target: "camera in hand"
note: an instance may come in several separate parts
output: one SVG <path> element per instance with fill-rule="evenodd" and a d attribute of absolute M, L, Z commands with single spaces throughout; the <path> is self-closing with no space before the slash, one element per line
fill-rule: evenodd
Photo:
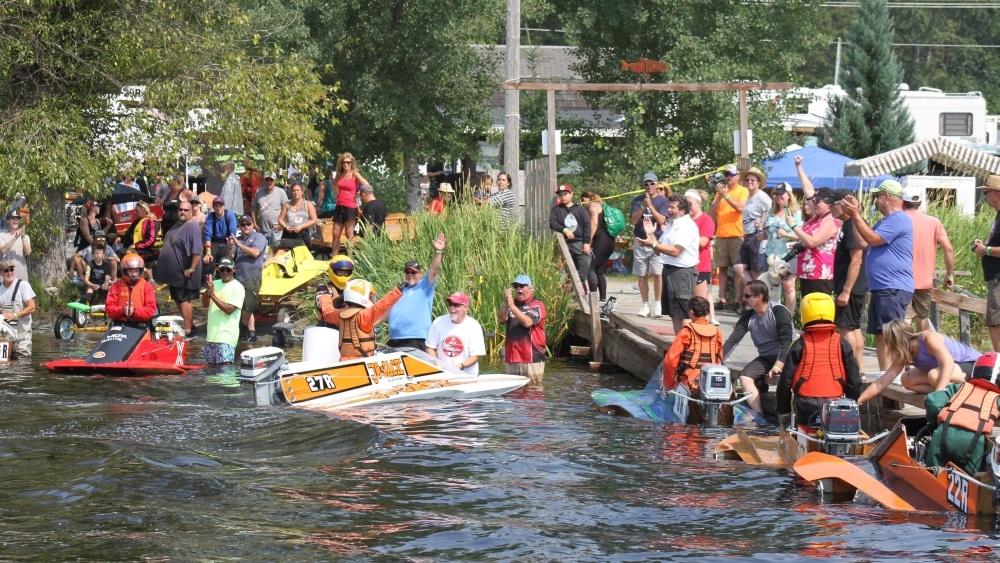
<path fill-rule="evenodd" d="M 797 242 L 782 259 L 783 261 L 787 262 L 793 259 L 805 251 L 806 248 L 802 242 Z"/>

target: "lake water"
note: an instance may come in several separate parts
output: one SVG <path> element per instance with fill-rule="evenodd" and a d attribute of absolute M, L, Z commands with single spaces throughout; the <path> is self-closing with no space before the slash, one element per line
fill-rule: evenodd
<path fill-rule="evenodd" d="M 791 472 L 711 459 L 712 446 L 729 431 L 654 424 L 598 413 L 588 394 L 597 387 L 634 388 L 642 384 L 627 375 L 593 375 L 577 364 L 557 360 L 549 363 L 544 388 L 525 388 L 505 397 L 376 407 L 334 417 L 287 407 L 254 408 L 249 390 L 237 386 L 234 368 L 178 376 L 130 379 L 49 375 L 22 362 L 6 366 L 0 377 L 0 560 L 37 561 L 93 560 L 386 561 L 620 561 L 695 559 L 796 560 L 813 557 L 834 560 L 992 560 L 1000 543 L 993 523 L 944 514 L 906 515 L 850 502 L 822 503 L 814 489 Z M 82 357 L 96 341 L 98 334 L 61 342 L 36 333 L 34 364 L 61 357 Z M 201 348 L 195 343 L 191 357 L 200 358 Z"/>

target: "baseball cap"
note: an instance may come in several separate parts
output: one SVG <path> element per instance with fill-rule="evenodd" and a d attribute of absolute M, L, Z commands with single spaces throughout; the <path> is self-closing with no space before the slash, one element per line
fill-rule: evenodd
<path fill-rule="evenodd" d="M 571 193 L 573 193 L 573 190 L 571 185 L 567 184 L 561 184 L 563 185 L 559 185 L 556 189 L 556 193 L 558 193 L 564 191 Z"/>
<path fill-rule="evenodd" d="M 532 281 L 529 276 L 522 274 L 516 277 L 513 281 L 512 284 L 524 285 L 533 287 Z"/>
<path fill-rule="evenodd" d="M 416 261 L 407 261 L 404 266 L 404 271 L 410 270 L 414 270 L 418 272 L 422 270 L 421 265 Z"/>
<path fill-rule="evenodd" d="M 14 263 L 12 261 L 8 260 L 3 260 L 1 261 L 0 262 L 0 270 L 5 270 L 9 268 L 14 267 Z"/>
<path fill-rule="evenodd" d="M 234 264 L 232 259 L 228 257 L 224 257 L 219 260 L 218 264 L 218 268 L 234 268 Z"/>
<path fill-rule="evenodd" d="M 814 197 L 818 200 L 821 200 L 828 204 L 832 204 L 836 199 L 834 190 L 828 187 L 824 187 L 816 190 Z"/>
<path fill-rule="evenodd" d="M 833 198 L 833 203 L 838 203 L 848 196 L 852 195 L 854 193 L 852 190 L 844 188 L 834 190 Z"/>
<path fill-rule="evenodd" d="M 221 195 L 215 197 L 212 202 L 213 206 L 215 204 L 221 204 L 225 205 L 225 201 L 223 197 Z"/>
<path fill-rule="evenodd" d="M 244 215 L 240 217 L 238 221 L 240 225 L 247 224 L 253 224 L 253 221 L 250 215 Z"/>
<path fill-rule="evenodd" d="M 94 239 L 101 238 L 106 239 L 106 234 L 103 230 L 99 229 L 98 229 L 94 231 L 93 236 Z"/>
<path fill-rule="evenodd" d="M 643 183 L 650 182 L 650 181 L 656 183 L 658 182 L 658 177 L 653 173 L 648 173 L 644 175 L 643 179 Z"/>
<path fill-rule="evenodd" d="M 783 195 L 790 192 L 793 188 L 786 182 L 780 182 L 773 188 L 772 193 L 774 195 Z"/>
<path fill-rule="evenodd" d="M 264 177 L 266 179 L 275 179 L 275 177 L 276 177 L 274 172 L 267 172 Z"/>
<path fill-rule="evenodd" d="M 359 191 L 361 193 L 373 193 L 374 191 L 373 187 L 368 184 L 364 184 L 360 186 Z"/>
<path fill-rule="evenodd" d="M 17 210 L 11 210 L 6 216 L 7 220 L 14 219 L 21 219 L 20 215 Z"/>
<path fill-rule="evenodd" d="M 909 186 L 904 187 L 902 191 L 902 198 L 905 202 L 916 203 L 920 203 L 922 200 L 922 195 L 919 189 L 915 187 L 907 185 Z"/>
<path fill-rule="evenodd" d="M 883 193 L 902 198 L 903 189 L 900 183 L 894 180 L 885 180 L 877 187 L 871 190 L 871 194 Z"/>
<path fill-rule="evenodd" d="M 738 168 L 733 164 L 728 164 L 723 170 L 723 174 L 738 175 L 739 173 Z"/>
<path fill-rule="evenodd" d="M 466 293 L 460 292 L 455 292 L 446 299 L 446 303 L 459 304 L 470 305 L 470 300 Z"/>

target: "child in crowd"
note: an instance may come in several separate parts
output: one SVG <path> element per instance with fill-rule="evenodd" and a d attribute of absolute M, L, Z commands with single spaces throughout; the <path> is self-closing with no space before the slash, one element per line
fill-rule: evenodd
<path fill-rule="evenodd" d="M 672 345 L 665 355 L 662 372 L 663 380 L 663 389 L 667 391 L 675 389 L 678 384 L 685 386 L 692 397 L 700 396 L 698 379 L 702 365 L 721 364 L 723 360 L 723 342 L 721 332 L 718 327 L 709 322 L 710 304 L 706 298 L 697 296 L 691 298 L 688 303 L 689 314 L 691 321 L 678 332 Z"/>
<path fill-rule="evenodd" d="M 85 301 L 89 306 L 96 295 L 99 299 L 99 302 L 103 303 L 103 298 L 111 284 L 110 275 L 110 262 L 104 260 L 106 247 L 102 245 L 95 245 L 92 251 L 93 255 L 93 259 L 87 263 L 84 281 L 85 289 L 83 297 Z"/>

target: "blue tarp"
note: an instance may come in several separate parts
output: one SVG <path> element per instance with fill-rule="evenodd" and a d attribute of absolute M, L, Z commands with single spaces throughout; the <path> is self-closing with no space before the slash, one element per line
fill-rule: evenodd
<path fill-rule="evenodd" d="M 814 146 L 808 146 L 799 149 L 787 151 L 779 157 L 763 161 L 762 169 L 767 176 L 767 188 L 772 188 L 780 182 L 787 182 L 797 190 L 801 189 L 795 165 L 795 158 L 798 154 L 803 157 L 802 165 L 814 187 L 846 188 L 856 190 L 860 187 L 867 191 L 884 180 L 894 178 L 893 176 L 885 175 L 874 178 L 844 177 L 844 165 L 854 159 Z"/>

